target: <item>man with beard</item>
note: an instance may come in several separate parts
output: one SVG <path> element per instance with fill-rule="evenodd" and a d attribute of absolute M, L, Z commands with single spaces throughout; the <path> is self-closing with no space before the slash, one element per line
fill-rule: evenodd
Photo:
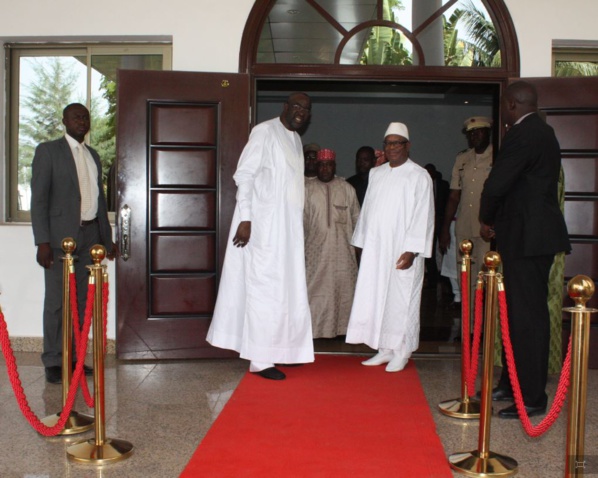
<path fill-rule="evenodd" d="M 368 188 L 352 241 L 353 245 L 362 249 L 361 260 L 354 299 L 347 334 L 347 343 L 363 343 L 378 350 L 378 354 L 362 363 L 367 366 L 387 365 L 386 372 L 396 372 L 402 370 L 419 344 L 420 306 L 424 272 L 424 258 L 431 257 L 432 243 L 434 228 L 434 203 L 431 178 L 427 171 L 409 158 L 410 145 L 408 127 L 401 123 L 390 123 L 384 138 L 384 153 L 389 162 L 371 170 Z"/>
<path fill-rule="evenodd" d="M 360 209 L 354 189 L 343 179 L 335 176 L 336 166 L 334 150 L 326 149 L 318 151 L 317 180 L 306 180 L 306 189 L 304 218 L 306 270 L 308 293 L 314 338 L 332 338 L 346 333 L 353 297 L 357 272 L 357 264 L 355 250 L 350 243 Z"/>
<path fill-rule="evenodd" d="M 263 122 L 254 128 L 240 158 L 237 169 L 233 177 L 238 187 L 237 202 L 231 226 L 230 238 L 232 245 L 227 248 L 220 285 L 212 322 L 206 340 L 214 346 L 238 351 L 241 357 L 250 361 L 250 371 L 268 379 L 281 380 L 286 376 L 274 364 L 294 364 L 314 361 L 311 320 L 306 288 L 303 225 L 304 191 L 304 159 L 300 137 L 297 131 L 305 127 L 311 117 L 311 100 L 306 93 L 293 93 L 288 98 L 279 117 Z"/>

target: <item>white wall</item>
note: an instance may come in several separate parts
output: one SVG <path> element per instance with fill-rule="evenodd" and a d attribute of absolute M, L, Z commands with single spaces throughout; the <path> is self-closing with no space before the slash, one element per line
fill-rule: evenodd
<path fill-rule="evenodd" d="M 598 0 L 504 0 L 513 20 L 520 47 L 521 67 L 520 77 L 542 77 L 551 75 L 551 49 L 553 40 L 589 40 L 598 41 L 598 30 L 595 23 L 598 18 Z"/>
<path fill-rule="evenodd" d="M 2 4 L 0 19 L 0 43 L 35 39 L 42 41 L 52 38 L 58 40 L 109 37 L 122 40 L 130 36 L 153 38 L 160 36 L 171 36 L 173 40 L 173 66 L 174 70 L 237 72 L 241 37 L 247 17 L 253 5 L 253 0 L 235 0 L 231 2 L 217 2 L 213 0 L 169 0 L 106 0 L 100 3 L 86 2 L 72 3 L 65 0 L 0 0 Z M 551 47 L 553 39 L 598 40 L 598 35 L 595 24 L 598 17 L 598 0 L 504 0 L 511 12 L 520 44 L 521 76 L 550 76 Z M 35 261 L 35 250 L 29 225 L 0 224 L 0 304 L 6 316 L 10 334 L 14 336 L 42 337 L 41 304 L 43 294 L 43 273 Z M 4 131 L 6 104 L 4 62 L 0 62 L 0 131 Z M 115 337 L 114 318 L 114 301 L 111 301 L 109 316 L 109 337 Z M 4 135 L 0 139 L 0 171 L 6 171 Z M 2 174 L 4 180 L 0 186 L 0 212 L 5 210 L 6 175 Z M 114 268 L 112 263 L 108 270 L 114 279 Z"/>

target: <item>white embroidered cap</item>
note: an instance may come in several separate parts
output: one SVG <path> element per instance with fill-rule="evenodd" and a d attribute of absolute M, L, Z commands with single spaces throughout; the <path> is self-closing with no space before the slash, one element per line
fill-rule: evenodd
<path fill-rule="evenodd" d="M 385 139 L 389 135 L 398 135 L 403 137 L 409 141 L 409 134 L 407 126 L 405 124 L 397 122 L 393 122 L 389 124 L 384 137 Z"/>

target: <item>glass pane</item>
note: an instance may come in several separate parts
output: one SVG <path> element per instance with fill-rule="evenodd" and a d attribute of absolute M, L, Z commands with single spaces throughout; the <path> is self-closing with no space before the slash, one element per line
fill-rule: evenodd
<path fill-rule="evenodd" d="M 359 64 L 364 65 L 410 65 L 414 64 L 412 54 L 412 43 L 398 30 L 385 27 L 374 27 L 370 29 L 369 36 L 360 59 Z"/>
<path fill-rule="evenodd" d="M 153 55 L 91 55 L 91 62 L 91 126 L 89 138 L 90 145 L 99 153 L 102 164 L 102 174 L 107 196 L 109 211 L 113 211 L 115 203 L 115 184 L 114 169 L 116 154 L 116 126 L 115 122 L 116 106 L 116 69 L 162 70 L 163 60 L 162 55 L 155 54 Z"/>
<path fill-rule="evenodd" d="M 447 10 L 443 16 L 444 55 L 446 66 L 475 67 L 501 67 L 500 43 L 496 29 L 485 5 L 481 0 L 461 0 Z M 443 0 L 443 4 L 447 4 L 448 0 Z"/>
<path fill-rule="evenodd" d="M 315 9 L 306 2 L 278 0 L 273 7 L 261 33 L 257 56 L 257 63 L 334 63 L 335 55 L 341 41 L 346 40 L 339 62 L 343 64 L 378 65 L 415 65 L 424 63 L 417 53 L 421 51 L 426 66 L 501 67 L 500 41 L 484 0 L 459 0 L 433 21 L 426 23 L 440 8 L 455 0 L 381 0 L 382 20 L 395 22 L 408 32 L 416 32 L 417 49 L 401 29 L 394 30 L 386 26 L 381 26 L 358 28 L 361 24 L 377 20 L 379 3 L 375 0 L 318 0 L 317 4 L 325 13 Z"/>
<path fill-rule="evenodd" d="M 593 62 L 583 61 L 580 62 L 576 61 L 556 61 L 555 66 L 555 76 L 559 77 L 582 76 L 598 76 L 598 61 Z"/>
<path fill-rule="evenodd" d="M 35 149 L 39 143 L 59 138 L 63 135 L 62 110 L 68 104 L 74 102 L 86 103 L 86 76 L 85 57 L 39 56 L 41 57 L 20 57 L 18 152 L 17 168 L 18 172 L 18 187 L 17 210 L 27 212 L 30 208 L 30 195 L 31 166 Z"/>

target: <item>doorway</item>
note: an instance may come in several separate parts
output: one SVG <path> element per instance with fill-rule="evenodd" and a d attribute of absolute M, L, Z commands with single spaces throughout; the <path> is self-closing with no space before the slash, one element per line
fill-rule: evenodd
<path fill-rule="evenodd" d="M 346 178 L 355 174 L 355 152 L 365 145 L 381 150 L 384 131 L 391 121 L 400 121 L 408 126 L 412 144 L 411 159 L 422 166 L 431 162 L 449 183 L 456 155 L 468 146 L 462 131 L 464 121 L 471 116 L 485 116 L 493 118 L 498 114 L 499 83 L 428 82 L 345 80 L 319 80 L 257 79 L 255 83 L 255 124 L 276 116 L 290 92 L 305 91 L 312 99 L 312 118 L 309 126 L 302 135 L 303 144 L 313 143 L 335 150 L 337 161 L 337 176 Z M 460 354 L 460 310 L 450 306 L 452 294 L 448 280 L 441 279 L 435 287 L 424 288 L 422 295 L 420 343 L 418 353 L 443 354 Z M 343 336 L 335 339 L 316 339 L 315 344 L 316 351 L 336 353 L 370 352 L 367 346 L 346 344 Z M 439 263 L 443 256 L 437 254 Z M 493 134 L 494 141 L 499 134 Z"/>

